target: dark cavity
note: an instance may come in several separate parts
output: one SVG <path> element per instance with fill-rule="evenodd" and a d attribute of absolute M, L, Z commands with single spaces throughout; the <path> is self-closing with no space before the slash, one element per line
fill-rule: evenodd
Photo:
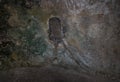
<path fill-rule="evenodd" d="M 61 25 L 61 20 L 57 17 L 53 17 L 49 19 L 49 27 L 48 32 L 49 36 L 49 40 L 53 41 L 56 45 L 57 44 L 61 42 L 62 42 L 63 34 L 63 29 Z"/>

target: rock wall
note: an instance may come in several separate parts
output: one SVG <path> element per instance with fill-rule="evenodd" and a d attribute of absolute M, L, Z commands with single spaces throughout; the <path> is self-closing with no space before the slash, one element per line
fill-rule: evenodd
<path fill-rule="evenodd" d="M 10 28 L 7 32 L 9 37 L 10 37 L 13 42 L 15 46 L 9 58 L 13 65 L 10 67 L 14 67 L 14 66 L 16 62 L 16 65 L 20 64 L 20 66 L 28 65 L 41 65 L 42 62 L 46 62 L 49 63 L 51 62 L 59 65 L 60 64 L 68 66 L 70 65 L 75 66 L 84 70 L 89 70 L 89 71 L 110 73 L 119 74 L 120 72 L 120 64 L 119 66 L 120 59 L 120 55 L 119 57 L 120 51 L 120 35 L 120 30 L 119 26 L 120 20 L 120 4 L 119 0 L 23 0 L 19 1 L 15 0 L 9 1 L 5 1 L 1 0 L 0 4 L 3 4 L 1 8 L 4 7 L 6 11 L 8 11 L 10 15 L 7 22 L 9 23 L 10 27 Z M 62 42 L 58 45 L 57 49 L 53 46 L 54 42 L 50 41 L 48 37 L 48 20 L 52 17 L 57 17 L 61 20 L 62 24 L 62 26 L 65 30 L 65 37 L 64 37 Z M 24 58 L 24 62 L 26 62 L 27 63 L 23 63 L 22 57 Z M 55 56 L 57 60 L 53 60 Z M 57 55 L 54 55 L 56 51 Z"/>

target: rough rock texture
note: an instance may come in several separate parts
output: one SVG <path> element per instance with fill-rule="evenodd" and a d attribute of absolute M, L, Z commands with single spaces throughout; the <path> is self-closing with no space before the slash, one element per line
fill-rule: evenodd
<path fill-rule="evenodd" d="M 4 4 L 2 7 L 7 11 L 8 11 L 10 15 L 7 22 L 10 26 L 9 30 L 7 30 L 8 35 L 11 39 L 15 45 L 15 49 L 13 51 L 10 56 L 10 61 L 12 61 L 10 64 L 11 67 L 14 67 L 14 65 L 18 65 L 19 67 L 19 64 L 23 66 L 28 65 L 41 65 L 41 62 L 45 62 L 65 65 L 66 66 L 71 66 L 80 68 L 83 70 L 96 73 L 96 72 L 104 74 L 105 73 L 112 74 L 116 74 L 114 75 L 120 74 L 120 64 L 119 66 L 120 58 L 120 27 L 119 29 L 120 21 L 120 4 L 119 0 L 23 0 L 19 1 L 15 0 L 7 1 L 1 0 L 0 4 Z M 48 20 L 52 17 L 57 17 L 61 20 L 62 24 L 62 27 L 65 28 L 65 37 L 64 37 L 62 42 L 58 44 L 57 50 L 55 46 L 54 48 L 53 42 L 49 40 L 48 35 Z M 57 54 L 57 58 L 53 61 L 55 55 L 56 58 L 55 51 Z M 26 62 L 27 63 L 23 63 L 22 56 Z"/>
<path fill-rule="evenodd" d="M 8 72 L 6 72 L 6 74 L 1 72 L 0 75 L 0 81 L 3 82 L 118 82 L 118 81 L 102 78 L 95 76 L 83 74 L 81 72 L 81 74 L 73 70 L 69 70 L 61 67 L 53 66 L 47 66 L 43 67 L 34 67 L 18 68 L 12 69 Z"/>

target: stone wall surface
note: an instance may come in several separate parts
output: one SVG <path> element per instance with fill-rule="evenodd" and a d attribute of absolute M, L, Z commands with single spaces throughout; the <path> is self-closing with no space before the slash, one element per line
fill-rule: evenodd
<path fill-rule="evenodd" d="M 7 30 L 6 28 L 7 34 L 8 35 L 3 35 L 9 37 L 11 42 L 13 42 L 14 46 L 9 56 L 10 59 L 4 59 L 5 64 L 11 60 L 10 67 L 14 67 L 14 65 L 22 66 L 27 65 L 27 66 L 32 65 L 39 65 L 44 62 L 50 63 L 51 62 L 59 65 L 59 64 L 71 66 L 76 66 L 84 70 L 91 71 L 95 71 L 109 73 L 119 74 L 120 72 L 120 64 L 119 66 L 120 58 L 120 27 L 119 29 L 120 21 L 120 4 L 119 0 L 23 0 L 19 1 L 15 0 L 8 1 L 10 0 L 3 1 L 5 0 L 0 0 L 0 4 L 4 4 L 1 6 L 2 10 L 4 7 L 5 12 L 9 12 L 9 16 L 5 22 L 9 24 L 9 26 Z M 54 47 L 54 42 L 50 41 L 48 37 L 48 20 L 52 17 L 58 17 L 61 21 L 62 27 L 64 28 L 65 34 L 62 42 L 58 44 L 58 48 Z M 2 46 L 2 39 L 0 39 L 0 43 Z M 55 56 L 57 60 L 53 60 Z M 4 12 L 0 11 L 0 15 L 2 13 Z M 2 55 L 1 53 L 1 57 L 5 57 Z M 1 60 L 1 66 L 3 62 Z M 24 59 L 21 58 L 24 57 Z"/>

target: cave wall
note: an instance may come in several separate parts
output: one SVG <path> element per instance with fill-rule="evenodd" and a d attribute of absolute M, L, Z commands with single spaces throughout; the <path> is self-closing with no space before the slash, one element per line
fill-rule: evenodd
<path fill-rule="evenodd" d="M 49 18 L 54 17 L 54 16 L 60 18 L 60 19 L 62 23 L 62 27 L 65 28 L 65 36 L 62 43 L 59 43 L 57 50 L 57 62 L 55 61 L 52 62 L 56 64 L 68 65 L 77 66 L 83 69 L 93 71 L 91 70 L 98 71 L 99 71 L 111 73 L 115 73 L 115 74 L 120 72 L 120 64 L 119 66 L 120 59 L 120 55 L 119 57 L 120 51 L 120 35 L 120 30 L 119 26 L 120 22 L 120 4 L 119 0 L 20 0 L 22 1 L 14 0 L 2 0 L 0 1 L 1 7 L 1 9 L 3 9 L 9 14 L 7 15 L 1 11 L 0 15 L 2 13 L 3 13 L 3 17 L 7 17 L 5 22 L 9 25 L 6 30 L 2 30 L 3 33 L 3 31 L 7 31 L 6 35 L 2 35 L 8 37 L 9 37 L 9 41 L 12 41 L 13 45 L 10 45 L 11 49 L 8 46 L 8 51 L 5 52 L 10 52 L 12 53 L 8 53 L 7 57 L 3 55 L 7 55 L 6 54 L 3 50 L 7 50 L 1 47 L 1 53 L 3 52 L 0 57 L 4 59 L 1 61 L 1 65 L 2 69 L 6 68 L 6 62 L 8 67 L 12 67 L 16 66 L 20 67 L 21 66 L 42 65 L 40 64 L 44 62 L 50 63 L 55 55 L 54 52 L 54 43 L 48 39 L 48 22 Z M 4 41 L 8 41 L 8 39 L 3 41 L 0 39 L 2 46 Z M 1 25 L 5 25 L 2 22 Z"/>

